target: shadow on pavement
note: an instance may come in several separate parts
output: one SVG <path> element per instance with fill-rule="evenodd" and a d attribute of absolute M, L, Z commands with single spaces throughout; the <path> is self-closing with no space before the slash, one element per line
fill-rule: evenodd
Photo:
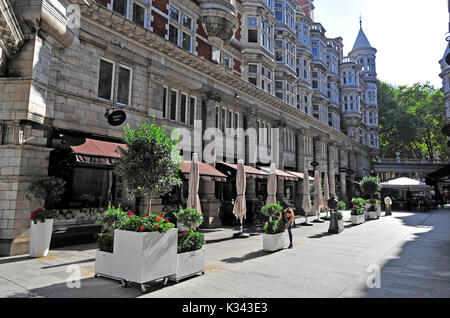
<path fill-rule="evenodd" d="M 233 264 L 234 263 L 240 263 L 268 255 L 267 253 L 262 250 L 258 250 L 260 251 L 252 252 L 247 254 L 242 257 L 234 257 L 223 259 L 220 261 L 227 263 Z"/>
<path fill-rule="evenodd" d="M 7 264 L 12 263 L 19 262 L 27 260 L 29 260 L 34 259 L 29 256 L 21 256 L 17 257 L 9 257 L 6 259 L 1 259 L 0 257 L 0 265 L 3 264 Z"/>
<path fill-rule="evenodd" d="M 26 292 L 15 293 L 6 298 L 35 298 L 39 297 L 62 298 L 135 298 L 161 289 L 174 284 L 174 283 L 169 282 L 165 287 L 161 280 L 148 285 L 147 288 L 147 293 L 142 293 L 139 284 L 132 283 L 126 288 L 122 287 L 119 281 L 117 281 L 103 277 L 91 277 L 80 280 L 80 288 L 69 288 L 66 283 L 60 283 L 38 288 L 31 289 Z"/>
<path fill-rule="evenodd" d="M 92 262 L 95 262 L 95 258 L 90 258 L 92 259 L 87 259 L 73 262 L 60 264 L 47 266 L 41 268 L 44 269 L 54 268 L 67 266 L 75 264 L 80 264 Z"/>
<path fill-rule="evenodd" d="M 400 219 L 404 225 L 416 228 L 414 232 L 409 235 L 408 239 L 391 254 L 388 261 L 381 265 L 380 272 L 381 283 L 379 288 L 372 288 L 366 287 L 363 291 L 366 297 L 405 298 L 429 297 L 436 298 L 450 298 L 450 210 L 446 208 L 429 212 L 417 212 L 407 215 L 398 215 L 394 212 L 390 217 Z M 430 214 L 424 218 L 424 214 Z"/>

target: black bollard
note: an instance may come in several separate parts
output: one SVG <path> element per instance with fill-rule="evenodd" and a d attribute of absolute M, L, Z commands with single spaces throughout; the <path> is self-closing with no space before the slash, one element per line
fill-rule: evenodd
<path fill-rule="evenodd" d="M 332 233 L 337 234 L 341 232 L 343 230 L 339 229 L 338 222 L 338 218 L 337 209 L 339 202 L 333 195 L 328 202 L 328 207 L 329 207 L 331 211 L 330 220 L 330 226 L 328 232 L 328 233 Z"/>

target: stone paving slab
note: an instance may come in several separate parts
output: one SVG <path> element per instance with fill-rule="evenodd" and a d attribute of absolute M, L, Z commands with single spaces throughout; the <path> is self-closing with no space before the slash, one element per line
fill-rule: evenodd
<path fill-rule="evenodd" d="M 160 282 L 152 283 L 147 294 L 142 294 L 136 283 L 125 289 L 116 281 L 101 277 L 94 277 L 95 253 L 96 247 L 95 243 L 50 250 L 49 257 L 33 259 L 25 255 L 0 258 L 0 297 L 143 297 L 156 298 L 161 297 L 198 298 L 221 297 L 232 298 L 255 297 L 285 297 L 286 293 L 293 297 L 450 297 L 450 208 L 426 213 L 394 212 L 392 217 L 384 217 L 356 226 L 351 226 L 349 211 L 344 212 L 345 230 L 339 235 L 327 234 L 329 223 L 315 224 L 311 227 L 298 227 L 293 229 L 294 239 L 294 248 L 270 254 L 262 251 L 262 232 L 252 231 L 249 239 L 236 239 L 231 236 L 238 229 L 225 228 L 205 231 L 207 244 L 205 245 L 206 263 L 205 275 L 186 279 L 177 284 L 170 282 L 166 287 Z M 367 288 L 368 265 L 379 264 L 381 272 L 381 288 Z M 81 276 L 81 288 L 68 288 L 66 282 L 71 273 L 67 271 L 69 265 L 77 265 Z M 301 223 L 305 218 L 299 217 L 296 222 Z"/>

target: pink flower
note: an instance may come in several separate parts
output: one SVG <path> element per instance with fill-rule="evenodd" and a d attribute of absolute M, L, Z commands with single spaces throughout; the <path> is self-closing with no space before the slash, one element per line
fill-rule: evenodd
<path fill-rule="evenodd" d="M 166 221 L 167 224 L 169 221 L 169 219 L 164 220 Z"/>
<path fill-rule="evenodd" d="M 133 212 L 129 212 L 128 215 L 130 216 L 134 216 L 134 213 Z"/>
<path fill-rule="evenodd" d="M 140 227 L 140 231 L 142 231 L 146 228 L 143 226 L 142 226 Z"/>

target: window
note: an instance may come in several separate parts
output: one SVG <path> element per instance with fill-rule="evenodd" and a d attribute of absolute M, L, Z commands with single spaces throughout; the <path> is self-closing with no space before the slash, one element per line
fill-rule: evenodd
<path fill-rule="evenodd" d="M 170 103 L 170 120 L 176 120 L 177 108 L 178 92 L 174 90 L 171 90 Z"/>
<path fill-rule="evenodd" d="M 187 102 L 188 99 L 186 94 L 181 94 L 180 105 L 179 121 L 182 123 L 186 123 Z"/>
<path fill-rule="evenodd" d="M 192 19 L 186 15 L 183 15 L 183 26 L 190 30 L 192 30 Z"/>
<path fill-rule="evenodd" d="M 237 129 L 239 128 L 239 114 L 235 112 L 234 115 L 234 128 Z"/>
<path fill-rule="evenodd" d="M 188 51 L 191 51 L 191 35 L 185 32 L 183 32 L 182 48 Z"/>
<path fill-rule="evenodd" d="M 257 30 L 249 29 L 248 32 L 248 42 L 251 43 L 258 43 L 258 32 Z"/>
<path fill-rule="evenodd" d="M 135 3 L 137 2 L 133 3 L 133 21 L 143 27 L 145 26 L 145 8 L 137 3 Z"/>
<path fill-rule="evenodd" d="M 170 41 L 175 44 L 178 45 L 178 36 L 179 30 L 174 25 L 170 24 L 169 29 L 169 41 Z"/>
<path fill-rule="evenodd" d="M 257 73 L 258 71 L 258 65 L 256 64 L 249 64 L 248 67 L 248 72 L 251 73 Z"/>
<path fill-rule="evenodd" d="M 278 22 L 283 22 L 283 11 L 277 11 L 279 10 L 275 11 L 275 17 Z"/>
<path fill-rule="evenodd" d="M 276 51 L 275 54 L 275 60 L 278 62 L 283 62 L 283 55 L 284 57 L 283 51 Z"/>
<path fill-rule="evenodd" d="M 114 63 L 101 59 L 100 62 L 99 80 L 98 89 L 98 97 L 105 100 L 112 101 L 113 91 L 114 67 Z"/>
<path fill-rule="evenodd" d="M 249 77 L 248 81 L 252 84 L 255 85 L 257 85 L 257 79 L 253 77 Z"/>
<path fill-rule="evenodd" d="M 248 17 L 247 22 L 247 26 L 257 27 L 257 18 L 255 17 Z"/>
<path fill-rule="evenodd" d="M 164 87 L 163 90 L 163 118 L 166 118 L 167 114 L 167 91 L 168 91 L 167 87 Z"/>
<path fill-rule="evenodd" d="M 283 82 L 281 81 L 275 81 L 275 89 L 283 89 Z"/>
<path fill-rule="evenodd" d="M 117 98 L 117 103 L 125 105 L 130 105 L 131 100 L 132 70 L 128 68 L 119 65 L 118 93 Z"/>
<path fill-rule="evenodd" d="M 169 14 L 170 18 L 175 21 L 178 22 L 179 22 L 179 12 L 176 8 L 172 7 L 170 7 Z"/>
<path fill-rule="evenodd" d="M 129 0 L 114 0 L 113 3 L 113 11 L 125 17 L 127 12 L 127 1 Z"/>
<path fill-rule="evenodd" d="M 223 133 L 225 131 L 225 127 L 226 113 L 226 109 L 222 108 L 221 114 L 221 118 L 220 127 Z"/>
<path fill-rule="evenodd" d="M 232 122 L 233 120 L 233 114 L 232 110 L 228 110 L 227 124 L 227 128 L 231 129 L 232 128 L 233 128 Z"/>
<path fill-rule="evenodd" d="M 231 66 L 230 57 L 228 56 L 224 56 L 224 64 L 226 68 L 231 68 Z"/>
<path fill-rule="evenodd" d="M 190 97 L 189 112 L 189 125 L 191 125 L 193 126 L 195 122 L 196 110 L 196 98 L 194 97 Z"/>

